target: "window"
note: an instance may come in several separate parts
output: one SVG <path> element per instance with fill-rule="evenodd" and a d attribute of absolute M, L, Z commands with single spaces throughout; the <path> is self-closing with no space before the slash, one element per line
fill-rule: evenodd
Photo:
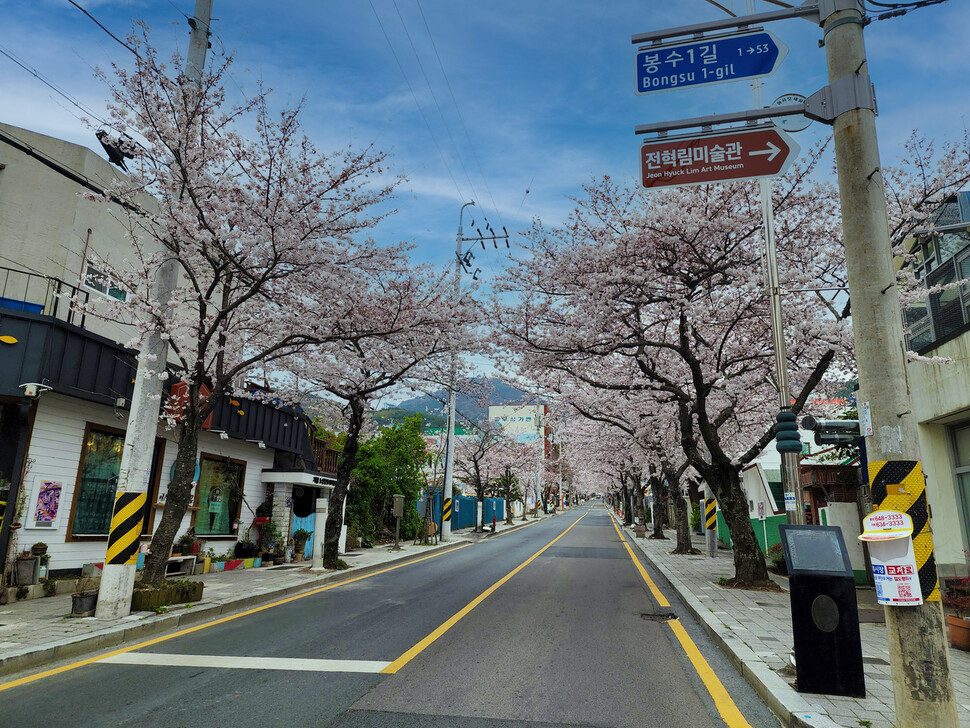
<path fill-rule="evenodd" d="M 91 535 L 106 536 L 109 532 L 117 485 L 125 436 L 123 432 L 89 426 L 86 432 L 81 457 L 71 516 L 71 536 L 82 536 Z M 152 468 L 151 496 L 157 488 L 162 454 L 163 441 L 156 440 L 153 457 Z M 153 498 L 148 497 L 143 518 L 143 535 L 150 535 Z"/>
<path fill-rule="evenodd" d="M 84 279 L 84 285 L 89 288 L 111 298 L 121 301 L 126 301 L 127 295 L 126 291 L 121 288 L 118 282 L 94 266 L 87 264 Z"/>
<path fill-rule="evenodd" d="M 958 511 L 965 549 L 970 549 L 970 425 L 965 424 L 951 429 L 952 437 L 953 451 L 955 463 L 954 472 L 956 484 L 956 493 L 958 505 Z"/>
<path fill-rule="evenodd" d="M 201 459 L 194 524 L 195 531 L 198 536 L 234 535 L 235 524 L 240 514 L 245 467 L 243 462 L 203 454 Z"/>

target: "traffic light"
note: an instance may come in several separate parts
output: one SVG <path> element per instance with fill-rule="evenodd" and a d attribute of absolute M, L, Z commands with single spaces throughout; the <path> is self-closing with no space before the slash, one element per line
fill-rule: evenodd
<path fill-rule="evenodd" d="M 801 453 L 802 447 L 798 430 L 797 418 L 794 413 L 787 411 L 781 411 L 776 416 L 776 450 L 781 453 Z"/>
<path fill-rule="evenodd" d="M 827 420 L 817 419 L 811 416 L 807 416 L 802 419 L 802 428 L 814 431 L 814 440 L 817 445 L 850 445 L 859 446 L 861 439 L 861 435 L 858 420 Z"/>

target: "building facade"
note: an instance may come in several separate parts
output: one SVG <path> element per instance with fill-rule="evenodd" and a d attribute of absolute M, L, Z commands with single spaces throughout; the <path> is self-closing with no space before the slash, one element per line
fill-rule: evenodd
<path fill-rule="evenodd" d="M 118 175 L 109 163 L 87 148 L 0 124 L 0 564 L 7 565 L 36 542 L 47 543 L 51 572 L 73 572 L 104 559 L 135 373 L 135 351 L 125 347 L 135 329 L 76 309 L 71 301 L 124 303 L 126 293 L 99 269 L 99 261 L 122 267 L 131 247 L 121 215 L 109 205 L 84 196 L 107 186 Z M 313 531 L 313 501 L 328 494 L 335 479 L 336 454 L 314 441 L 312 426 L 301 412 L 248 399 L 220 400 L 199 438 L 193 500 L 178 532 L 192 531 L 219 555 L 244 539 L 258 540 L 258 528 L 271 517 L 286 538 L 299 528 Z M 145 549 L 163 513 L 177 449 L 176 433 L 159 425 L 146 486 L 148 493 L 142 536 Z"/>
<path fill-rule="evenodd" d="M 970 192 L 960 192 L 940 208 L 928 229 L 913 240 L 911 248 L 918 254 L 917 275 L 933 292 L 906 312 L 907 343 L 909 348 L 926 357 L 946 357 L 951 363 L 939 364 L 916 361 L 907 363 L 914 410 L 919 426 L 923 473 L 926 477 L 936 555 L 940 576 L 966 576 L 970 559 L 970 285 L 959 281 L 970 278 Z"/>

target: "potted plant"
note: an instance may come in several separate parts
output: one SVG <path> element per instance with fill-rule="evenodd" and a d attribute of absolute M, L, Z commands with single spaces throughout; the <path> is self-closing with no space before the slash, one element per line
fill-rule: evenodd
<path fill-rule="evenodd" d="M 33 544 L 31 548 L 31 554 L 34 556 L 42 556 L 46 554 L 48 550 L 48 545 L 43 542 L 38 542 Z"/>
<path fill-rule="evenodd" d="M 93 581 L 89 578 L 82 578 L 77 580 L 75 586 L 75 590 L 72 594 L 72 607 L 71 616 L 78 617 L 85 617 L 93 615 L 96 607 L 98 595 L 98 590 Z"/>
<path fill-rule="evenodd" d="M 303 560 L 306 543 L 312 535 L 311 532 L 301 528 L 293 533 L 294 549 L 294 560 L 299 562 Z"/>
<path fill-rule="evenodd" d="M 194 553 L 196 538 L 192 529 L 191 529 L 178 539 L 178 546 L 176 547 L 182 555 L 190 555 Z"/>
<path fill-rule="evenodd" d="M 970 600 L 970 576 L 965 578 L 948 581 L 946 593 L 941 597 L 944 608 L 955 610 L 956 614 L 947 614 L 946 618 L 951 646 L 960 650 L 970 651 Z"/>

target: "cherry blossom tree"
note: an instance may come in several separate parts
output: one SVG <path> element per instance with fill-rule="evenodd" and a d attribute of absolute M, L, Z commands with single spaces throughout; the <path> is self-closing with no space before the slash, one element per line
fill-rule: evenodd
<path fill-rule="evenodd" d="M 773 383 L 768 310 L 761 279 L 760 208 L 750 184 L 675 189 L 661 194 L 622 188 L 606 179 L 588 186 L 568 224 L 551 229 L 536 223 L 527 236 L 527 254 L 510 266 L 499 292 L 519 296 L 516 307 L 496 303 L 494 317 L 504 344 L 531 377 L 567 376 L 593 389 L 632 394 L 646 393 L 669 406 L 662 418 L 676 427 L 676 439 L 688 464 L 714 491 L 733 535 L 737 583 L 762 585 L 769 580 L 740 485 L 740 470 L 770 443 L 778 396 Z M 823 292 L 799 290 L 828 287 L 841 281 L 839 227 L 832 187 L 808 180 L 811 162 L 792 171 L 784 185 L 776 185 L 773 204 L 778 226 L 778 242 L 787 289 L 785 308 L 790 373 L 796 385 L 796 412 L 821 380 L 836 356 L 845 356 L 852 342 L 844 319 Z"/>
<path fill-rule="evenodd" d="M 366 413 L 374 400 L 391 389 L 406 383 L 443 382 L 450 365 L 452 351 L 469 346 L 464 339 L 474 311 L 470 305 L 454 305 L 445 275 L 411 261 L 406 249 L 385 249 L 380 256 L 380 265 L 369 268 L 357 276 L 355 284 L 340 293 L 348 309 L 339 323 L 340 338 L 329 343 L 309 346 L 284 363 L 295 374 L 303 392 L 329 396 L 342 404 L 346 437 L 337 464 L 336 483 L 331 494 L 324 541 L 323 564 L 329 569 L 339 565 L 338 544 L 343 521 L 343 506 L 359 449 Z"/>
<path fill-rule="evenodd" d="M 166 558 L 192 494 L 198 437 L 202 424 L 223 396 L 248 396 L 233 384 L 314 342 L 343 340 L 339 323 L 348 313 L 341 293 L 355 272 L 375 255 L 375 250 L 357 245 L 356 237 L 382 219 L 376 208 L 392 190 L 384 181 L 384 155 L 369 148 L 320 153 L 302 132 L 299 107 L 274 113 L 264 90 L 237 106 L 229 102 L 223 84 L 232 59 L 208 70 L 199 85 L 167 67 L 151 44 L 146 26 L 128 39 L 136 53 L 133 70 L 114 65 L 112 79 L 102 75 L 111 87 L 110 124 L 115 132 L 130 141 L 129 175 L 119 178 L 105 201 L 128 226 L 132 253 L 122 265 L 103 262 L 104 269 L 127 290 L 127 301 L 115 311 L 136 325 L 140 334 L 159 330 L 170 346 L 170 361 L 157 363 L 155 375 L 166 379 L 170 373 L 187 385 L 187 393 L 168 403 L 167 414 L 177 433 L 178 453 L 162 519 L 154 534 L 143 577 L 150 583 L 164 579 Z M 175 292 L 161 301 L 153 286 L 155 271 L 174 259 L 179 279 Z M 171 69 L 182 68 L 182 58 L 174 57 Z M 253 128 L 251 138 L 239 130 Z"/>

